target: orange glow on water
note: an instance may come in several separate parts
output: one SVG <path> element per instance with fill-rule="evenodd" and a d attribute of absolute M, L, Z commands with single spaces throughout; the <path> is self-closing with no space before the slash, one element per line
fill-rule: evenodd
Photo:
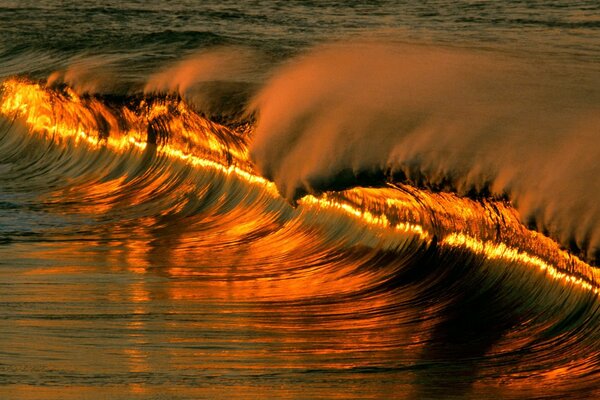
<path fill-rule="evenodd" d="M 83 99 L 75 93 L 67 88 L 65 94 L 60 96 L 36 83 L 12 79 L 4 82 L 2 86 L 2 102 L 0 112 L 5 116 L 22 118 L 32 131 L 53 135 L 58 135 L 58 139 L 74 139 L 76 143 L 84 143 L 92 146 L 105 147 L 120 153 L 133 149 L 144 150 L 147 146 L 147 132 L 152 121 L 159 119 L 174 111 L 178 118 L 171 118 L 168 122 L 169 131 L 176 132 L 177 136 L 157 147 L 157 152 L 165 156 L 185 162 L 191 165 L 216 170 L 226 175 L 235 175 L 249 183 L 260 185 L 273 194 L 277 193 L 274 184 L 263 178 L 252 173 L 248 160 L 247 147 L 242 143 L 235 145 L 217 140 L 213 132 L 222 131 L 229 135 L 234 136 L 232 132 L 221 126 L 216 125 L 196 115 L 181 101 L 175 101 L 148 105 L 143 100 L 139 107 L 143 112 L 123 106 L 119 113 L 125 121 L 127 129 L 122 130 L 118 121 L 111 111 L 97 99 Z M 229 165 L 223 165 L 222 160 L 225 154 L 232 159 Z M 99 116 L 105 120 L 108 127 L 98 123 Z M 110 135 L 106 136 L 102 129 L 110 129 Z"/>
<path fill-rule="evenodd" d="M 419 237 L 426 242 L 430 242 L 432 235 L 428 232 L 424 230 L 422 226 L 408 222 L 399 222 L 394 224 L 387 218 L 385 214 L 375 214 L 368 210 L 363 210 L 346 203 L 340 202 L 330 198 L 325 194 L 320 198 L 310 195 L 304 196 L 298 203 L 304 206 L 316 206 L 322 209 L 330 209 L 339 210 L 346 214 L 358 219 L 370 226 L 413 234 Z"/>
<path fill-rule="evenodd" d="M 597 295 L 600 290 L 597 286 L 582 278 L 563 272 L 540 258 L 514 248 L 509 247 L 503 243 L 484 242 L 475 238 L 459 233 L 454 233 L 446 236 L 441 243 L 451 247 L 467 248 L 477 254 L 480 254 L 491 260 L 499 259 L 511 262 L 517 262 L 537 268 L 541 271 L 545 271 L 552 279 L 559 280 L 568 285 L 574 285 L 586 290 L 592 291 Z M 592 276 L 597 279 L 597 273 Z"/>
<path fill-rule="evenodd" d="M 117 153 L 146 150 L 154 124 L 176 134 L 167 140 L 156 138 L 156 152 L 161 155 L 195 167 L 216 171 L 227 176 L 231 175 L 247 183 L 260 186 L 272 198 L 280 198 L 275 184 L 255 173 L 249 160 L 247 144 L 249 139 L 200 117 L 181 100 L 166 99 L 158 102 L 143 100 L 136 106 L 123 105 L 116 111 L 97 98 L 81 97 L 67 87 L 61 92 L 49 90 L 40 84 L 11 78 L 2 84 L 2 99 L 0 111 L 6 117 L 23 119 L 31 131 L 44 134 L 59 142 L 69 140 L 94 148 L 106 148 Z M 416 189 L 381 188 L 377 189 L 356 188 L 336 193 L 326 193 L 320 196 L 308 195 L 298 201 L 300 208 L 344 215 L 376 231 L 410 234 L 429 246 L 437 237 L 441 246 L 465 249 L 491 260 L 498 259 L 522 263 L 545 272 L 549 278 L 598 294 L 599 271 L 563 250 L 549 239 L 523 227 L 513 209 L 500 203 L 481 203 L 444 193 L 436 194 Z M 438 218 L 435 226 L 420 219 L 419 212 L 425 206 Z M 253 229 L 251 225 L 239 225 L 235 233 L 241 237 Z M 88 187 L 90 194 L 110 192 L 111 187 Z M 485 232 L 496 232 L 494 237 Z M 119 185 L 114 181 L 106 185 Z M 303 283 L 297 290 L 302 292 Z M 547 260 L 556 260 L 555 265 Z"/>
<path fill-rule="evenodd" d="M 485 207 L 472 200 L 459 198 L 445 193 L 437 194 L 426 192 L 419 192 L 419 200 L 432 206 L 440 205 L 438 219 L 436 223 L 441 235 L 440 246 L 465 249 L 491 260 L 499 259 L 510 262 L 517 262 L 543 271 L 552 279 L 596 294 L 600 292 L 597 282 L 600 282 L 600 271 L 562 250 L 551 240 L 522 226 L 513 211 L 500 205 L 495 205 L 496 210 L 501 214 L 506 231 L 488 240 L 477 239 L 474 235 L 480 232 L 478 224 L 487 223 Z M 343 199 L 335 199 L 326 193 L 320 198 L 309 195 L 300 200 L 300 205 L 310 205 L 325 209 L 337 210 L 377 229 L 399 231 L 417 236 L 426 243 L 432 242 L 434 228 L 414 222 L 414 216 L 407 216 L 408 221 L 392 223 L 386 214 L 391 212 L 396 216 L 397 206 L 417 210 L 420 204 L 413 198 L 406 196 L 396 190 L 358 188 L 345 191 Z M 368 208 L 368 203 L 380 200 L 384 196 L 384 200 L 377 203 L 392 206 L 388 210 L 380 209 L 378 215 Z M 355 200 L 360 197 L 365 204 L 360 207 L 350 204 L 349 200 Z M 547 259 L 559 260 L 560 264 L 554 265 Z M 512 246 L 506 243 L 512 240 L 516 244 Z M 459 228 L 463 232 L 454 232 Z M 527 250 L 520 250 L 516 245 Z"/>

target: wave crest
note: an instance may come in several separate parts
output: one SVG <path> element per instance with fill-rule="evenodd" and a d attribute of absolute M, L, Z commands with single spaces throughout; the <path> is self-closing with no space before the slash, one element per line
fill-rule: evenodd
<path fill-rule="evenodd" d="M 597 178 L 600 174 L 597 128 L 600 124 L 600 93 L 568 77 L 542 72 L 524 62 L 480 52 L 434 48 L 363 43 L 350 45 L 338 44 L 319 47 L 282 67 L 255 98 L 252 108 L 257 114 L 256 134 L 251 146 L 251 155 L 260 172 L 273 180 L 287 198 L 294 199 L 304 194 L 353 185 L 362 180 L 395 181 L 459 194 L 508 198 L 521 214 L 522 220 L 557 239 L 565 246 L 590 259 L 598 258 L 600 246 L 600 184 Z M 598 75 L 586 78 L 598 84 Z"/>

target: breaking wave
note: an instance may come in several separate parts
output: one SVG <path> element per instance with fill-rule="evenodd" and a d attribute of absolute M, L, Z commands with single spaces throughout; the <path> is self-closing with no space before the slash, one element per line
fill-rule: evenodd
<path fill-rule="evenodd" d="M 179 258 L 211 261 L 211 272 L 174 265 L 173 275 L 206 274 L 205 279 L 228 279 L 220 269 L 234 255 L 241 260 L 235 279 L 242 281 L 268 278 L 289 282 L 260 294 L 272 307 L 327 304 L 332 310 L 323 324 L 346 324 L 356 314 L 397 333 L 376 346 L 397 349 L 420 361 L 370 367 L 374 370 L 408 369 L 418 383 L 412 396 L 420 398 L 444 387 L 444 396 L 478 395 L 478 385 L 504 384 L 513 395 L 534 395 L 541 385 L 550 385 L 558 396 L 597 394 L 599 293 L 600 276 L 590 251 L 597 244 L 594 166 L 584 161 L 598 153 L 586 131 L 594 120 L 591 113 L 552 117 L 527 140 L 515 133 L 532 127 L 531 119 L 541 109 L 521 109 L 539 94 L 537 89 L 522 89 L 520 98 L 510 91 L 497 96 L 516 102 L 511 106 L 480 95 L 508 84 L 502 79 L 489 83 L 490 74 L 500 67 L 484 57 L 412 49 L 401 56 L 386 48 L 367 48 L 358 58 L 338 47 L 318 50 L 276 71 L 251 104 L 252 118 L 225 126 L 206 119 L 186 102 L 183 87 L 167 85 L 162 74 L 148 88 L 171 90 L 165 94 L 84 94 L 55 79 L 48 84 L 17 77 L 5 80 L 2 87 L 0 151 L 3 187 L 9 192 L 20 187 L 35 188 L 58 216 L 66 208 L 85 218 L 76 220 L 77 231 L 127 237 L 132 226 L 144 225 L 166 241 L 146 244 L 151 258 L 155 247 L 171 247 L 173 263 Z M 557 165 L 556 148 L 577 127 L 582 143 L 571 145 L 549 182 L 532 183 Z M 563 212 L 582 229 L 567 226 L 565 237 L 548 228 L 550 219 L 566 224 Z M 41 232 L 15 233 L 6 228 L 0 241 L 25 241 Z M 548 236 L 524 225 L 532 215 Z M 554 191 L 551 200 L 543 191 L 564 184 L 569 193 Z M 560 107 L 552 102 L 545 104 L 552 116 Z M 573 240 L 580 257 L 566 251 Z M 472 163 L 463 157 L 477 145 Z M 529 155 L 521 167 L 514 165 L 524 153 Z M 67 228 L 56 227 L 53 236 L 60 237 Z M 507 148 L 519 144 L 518 154 L 507 153 Z M 541 136 L 552 142 L 537 149 Z M 584 187 L 574 174 L 583 174 Z"/>
<path fill-rule="evenodd" d="M 287 199 L 334 188 L 350 187 L 359 183 L 401 182 L 438 191 L 448 191 L 464 196 L 509 199 L 527 225 L 552 237 L 574 252 L 591 260 L 597 260 L 600 248 L 599 167 L 600 149 L 597 138 L 600 120 L 599 74 L 568 76 L 540 70 L 537 59 L 533 64 L 512 57 L 482 52 L 423 46 L 404 46 L 367 43 L 339 43 L 316 48 L 281 67 L 257 94 L 251 106 L 258 117 L 251 153 L 259 171 L 274 181 Z"/>

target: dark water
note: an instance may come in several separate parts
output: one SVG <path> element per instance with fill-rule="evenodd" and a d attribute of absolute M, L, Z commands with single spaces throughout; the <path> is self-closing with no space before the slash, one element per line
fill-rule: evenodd
<path fill-rule="evenodd" d="M 0 116 L 0 397 L 10 399 L 374 398 L 451 399 L 511 398 L 583 399 L 600 397 L 600 318 L 598 258 L 600 238 L 598 109 L 600 104 L 600 6 L 595 2 L 318 2 L 108 2 L 0 1 L 0 74 L 3 79 Z"/>

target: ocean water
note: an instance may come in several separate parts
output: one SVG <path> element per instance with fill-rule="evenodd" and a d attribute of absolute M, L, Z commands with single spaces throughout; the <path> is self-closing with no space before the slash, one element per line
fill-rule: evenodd
<path fill-rule="evenodd" d="M 337 399 L 591 399 L 600 397 L 600 179 L 600 6 L 597 1 L 345 1 L 143 1 L 45 1 L 0 1 L 0 397 L 8 399 Z"/>

